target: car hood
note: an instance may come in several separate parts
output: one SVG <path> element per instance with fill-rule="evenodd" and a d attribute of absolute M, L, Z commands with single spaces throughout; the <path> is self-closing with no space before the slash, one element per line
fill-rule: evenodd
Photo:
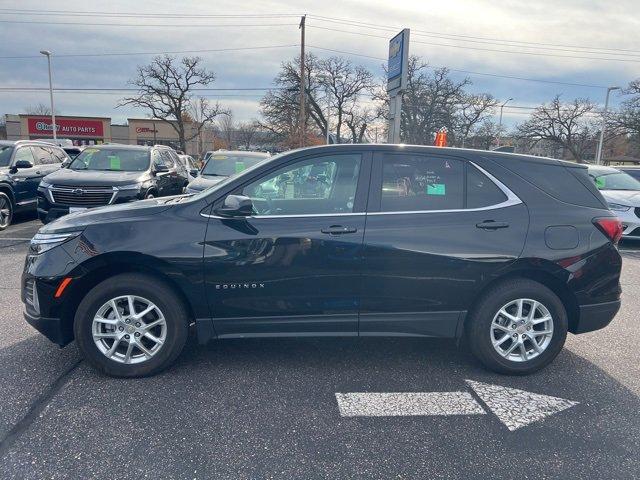
<path fill-rule="evenodd" d="M 640 191 L 632 190 L 601 190 L 600 192 L 608 203 L 616 203 L 629 206 L 636 207 L 640 206 Z"/>
<path fill-rule="evenodd" d="M 121 220 L 134 221 L 140 217 L 157 214 L 169 209 L 175 206 L 177 199 L 183 196 L 171 196 L 151 199 L 102 207 L 92 208 L 84 211 L 73 213 L 63 216 L 44 226 L 40 230 L 41 233 L 61 233 L 69 231 L 77 231 L 93 224 Z"/>
<path fill-rule="evenodd" d="M 227 176 L 199 176 L 188 184 L 187 188 L 194 190 L 204 190 L 215 185 L 228 178 Z"/>
<path fill-rule="evenodd" d="M 51 184 L 70 186 L 117 186 L 138 183 L 150 178 L 148 172 L 126 172 L 104 171 L 78 170 L 72 170 L 67 168 L 63 168 L 50 174 L 45 177 L 45 181 Z"/>

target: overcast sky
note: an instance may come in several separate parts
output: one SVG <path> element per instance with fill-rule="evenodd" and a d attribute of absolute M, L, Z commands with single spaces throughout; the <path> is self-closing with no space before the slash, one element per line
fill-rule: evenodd
<path fill-rule="evenodd" d="M 624 85 L 640 75 L 640 14 L 637 0 L 599 1 L 561 0 L 500 0 L 432 1 L 428 0 L 308 1 L 151 1 L 147 0 L 98 2 L 69 0 L 56 3 L 41 1 L 0 1 L 0 56 L 37 56 L 25 59 L 0 58 L 0 87 L 48 87 L 46 59 L 37 53 L 44 48 L 53 52 L 54 88 L 123 88 L 135 74 L 136 65 L 148 62 L 152 55 L 120 56 L 61 57 L 55 55 L 177 51 L 280 46 L 266 49 L 200 53 L 207 67 L 217 73 L 216 88 L 269 88 L 281 62 L 299 53 L 299 17 L 254 18 L 213 18 L 204 15 L 308 14 L 307 43 L 310 51 L 322 58 L 335 54 L 317 47 L 355 53 L 350 59 L 382 76 L 382 59 L 387 57 L 388 38 L 404 26 L 412 29 L 411 53 L 421 56 L 433 66 L 447 66 L 455 70 L 591 85 Z M 530 106 L 547 101 L 559 92 L 566 99 L 586 97 L 603 104 L 603 88 L 542 83 L 468 73 L 475 91 L 491 93 L 503 101 L 513 96 L 513 106 Z M 62 115 L 90 115 L 111 117 L 116 124 L 130 117 L 145 117 L 145 111 L 128 108 L 114 108 L 121 94 L 85 94 L 56 92 L 56 108 Z M 210 94 L 233 111 L 236 120 L 256 119 L 262 90 L 225 91 Z M 0 113 L 23 113 L 28 106 L 49 101 L 47 92 L 0 92 Z M 157 18 L 57 15 L 46 14 L 53 9 L 57 11 L 193 15 L 197 18 Z M 522 120 L 526 109 L 505 109 L 505 120 L 510 124 Z M 460 79 L 468 74 L 453 71 L 453 76 Z M 362 22 L 376 26 L 353 25 L 348 22 Z M 14 14 L 20 8 L 34 13 Z M 330 17 L 339 21 L 322 20 L 318 16 Z"/>

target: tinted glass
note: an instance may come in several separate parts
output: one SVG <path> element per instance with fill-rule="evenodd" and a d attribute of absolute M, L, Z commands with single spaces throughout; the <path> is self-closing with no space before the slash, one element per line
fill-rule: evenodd
<path fill-rule="evenodd" d="M 468 163 L 467 168 L 467 197 L 466 208 L 480 208 L 499 204 L 507 200 L 506 196 L 494 182 L 472 165 Z"/>
<path fill-rule="evenodd" d="M 0 167 L 5 167 L 9 166 L 9 164 L 13 150 L 13 146 L 0 146 Z"/>
<path fill-rule="evenodd" d="M 353 211 L 361 157 L 353 155 L 329 155 L 302 161 L 280 169 L 244 187 L 242 194 L 251 198 L 254 204 L 254 215 L 292 215 L 315 214 L 348 213 Z"/>
<path fill-rule="evenodd" d="M 226 154 L 215 154 L 210 156 L 205 165 L 202 174 L 212 176 L 229 176 L 240 172 L 262 161 L 267 157 L 243 155 L 239 154 Z"/>
<path fill-rule="evenodd" d="M 87 148 L 72 161 L 69 167 L 74 170 L 113 171 L 145 171 L 149 166 L 149 151 L 145 150 L 116 148 Z"/>
<path fill-rule="evenodd" d="M 598 208 L 603 208 L 602 197 L 598 194 L 591 191 L 579 177 L 587 170 L 579 167 L 568 167 L 561 164 L 552 164 L 530 160 L 517 160 L 503 165 L 549 195 L 561 201 L 572 204 Z"/>
<path fill-rule="evenodd" d="M 385 155 L 383 162 L 383 177 L 381 207 L 381 211 L 411 211 L 461 209 L 464 205 L 464 164 L 459 160 L 408 154 L 401 155 Z"/>
<path fill-rule="evenodd" d="M 607 172 L 602 174 L 590 173 L 598 190 L 640 190 L 640 182 L 626 173 L 620 172 L 615 172 L 611 173 Z"/>
<path fill-rule="evenodd" d="M 22 147 L 17 149 L 14 159 L 14 163 L 18 161 L 23 160 L 28 161 L 33 164 L 37 163 L 35 161 L 34 156 L 30 147 Z"/>

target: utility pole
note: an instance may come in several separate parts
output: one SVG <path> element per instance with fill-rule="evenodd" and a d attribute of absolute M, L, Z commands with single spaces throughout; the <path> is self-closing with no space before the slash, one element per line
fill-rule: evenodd
<path fill-rule="evenodd" d="M 600 165 L 603 147 L 606 124 L 607 115 L 608 111 L 609 99 L 611 91 L 615 90 L 619 90 L 622 88 L 617 86 L 607 87 L 604 110 L 602 115 L 602 119 L 601 128 L 597 150 L 596 157 L 595 161 L 596 165 Z"/>
<path fill-rule="evenodd" d="M 51 58 L 51 51 L 43 50 L 39 52 L 47 57 L 48 65 L 49 88 L 50 98 L 51 117 L 52 127 L 52 132 L 54 143 L 57 139 L 57 131 L 55 118 L 54 101 L 53 96 L 52 81 Z"/>
<path fill-rule="evenodd" d="M 305 29 L 306 15 L 302 15 L 299 27 L 301 31 L 301 42 L 300 65 L 300 97 L 299 120 L 300 147 L 305 147 L 306 121 L 306 93 L 305 89 L 306 85 L 305 76 Z"/>

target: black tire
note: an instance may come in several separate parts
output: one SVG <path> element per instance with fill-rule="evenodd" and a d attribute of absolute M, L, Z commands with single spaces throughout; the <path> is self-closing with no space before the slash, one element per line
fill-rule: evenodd
<path fill-rule="evenodd" d="M 157 193 L 154 191 L 150 191 L 145 195 L 145 199 L 150 199 L 155 198 L 157 197 Z"/>
<path fill-rule="evenodd" d="M 75 339 L 86 360 L 93 366 L 107 375 L 118 377 L 138 377 L 156 374 L 171 365 L 181 353 L 185 345 L 188 335 L 189 316 L 186 308 L 181 300 L 169 286 L 147 275 L 129 273 L 111 277 L 91 289 L 81 302 L 75 315 L 74 326 Z M 150 358 L 140 363 L 130 364 L 121 363 L 109 358 L 100 351 L 93 339 L 92 330 L 93 319 L 100 308 L 111 299 L 124 295 L 134 295 L 142 297 L 152 302 L 161 310 L 166 322 L 166 338 L 160 349 Z"/>
<path fill-rule="evenodd" d="M 0 211 L 0 231 L 4 230 L 11 225 L 13 219 L 14 211 L 14 207 L 10 197 L 4 192 L 0 192 L 0 208 L 6 212 L 3 215 Z"/>
<path fill-rule="evenodd" d="M 568 327 L 567 314 L 562 302 L 552 291 L 540 283 L 526 279 L 514 279 L 495 286 L 485 293 L 473 310 L 466 322 L 465 331 L 467 341 L 471 351 L 478 360 L 489 369 L 499 373 L 513 375 L 525 375 L 538 371 L 551 363 L 563 348 L 566 338 Z M 493 347 L 491 335 L 491 325 L 495 316 L 501 308 L 510 302 L 521 298 L 534 300 L 539 302 L 545 306 L 553 318 L 553 332 L 550 342 L 544 351 L 535 358 L 525 361 L 517 362 L 501 356 Z"/>

